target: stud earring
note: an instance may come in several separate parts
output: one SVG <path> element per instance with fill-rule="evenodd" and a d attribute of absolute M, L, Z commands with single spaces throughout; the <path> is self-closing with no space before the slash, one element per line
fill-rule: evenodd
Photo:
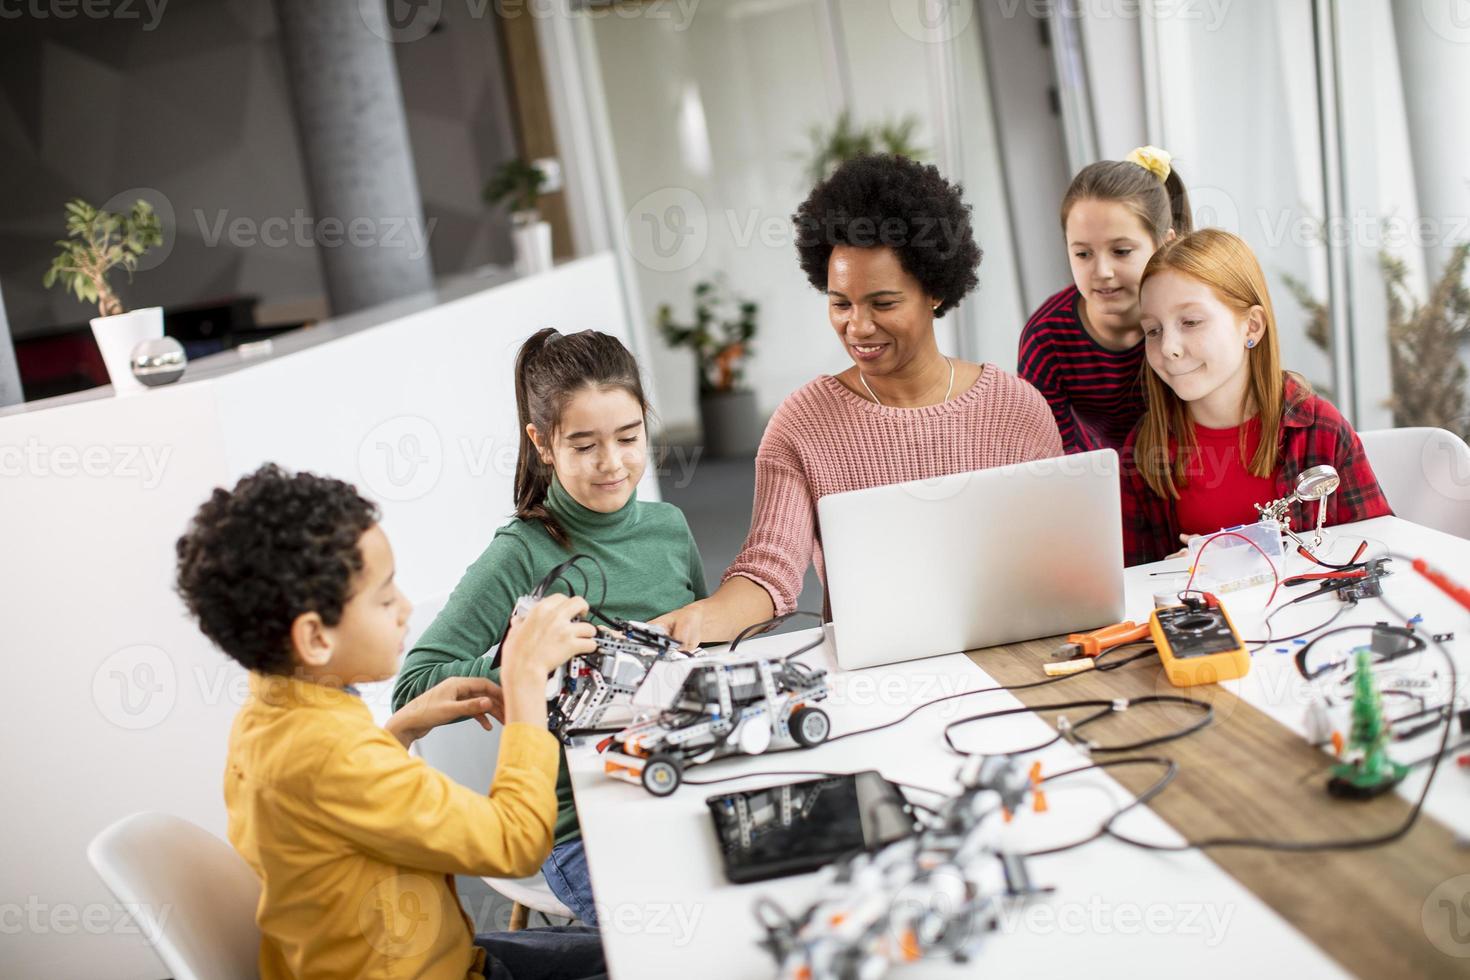
<path fill-rule="evenodd" d="M 1253 349 L 1255 345 L 1255 339 L 1248 339 L 1245 345 L 1247 349 Z"/>

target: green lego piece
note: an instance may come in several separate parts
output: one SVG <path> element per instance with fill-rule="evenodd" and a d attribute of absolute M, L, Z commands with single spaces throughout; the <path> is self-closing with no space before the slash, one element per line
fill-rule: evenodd
<path fill-rule="evenodd" d="M 1377 795 L 1401 781 L 1408 772 L 1409 768 L 1393 761 L 1386 752 L 1391 733 L 1382 713 L 1381 696 L 1373 678 L 1371 649 L 1363 646 L 1355 651 L 1354 691 L 1352 705 L 1352 724 L 1343 761 L 1334 765 L 1329 789 L 1339 795 L 1361 797 Z"/>

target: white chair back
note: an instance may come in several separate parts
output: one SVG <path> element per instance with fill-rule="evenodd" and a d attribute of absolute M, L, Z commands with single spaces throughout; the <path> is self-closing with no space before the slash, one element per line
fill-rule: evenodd
<path fill-rule="evenodd" d="M 1470 538 L 1470 449 L 1462 439 L 1447 430 L 1430 427 L 1408 427 L 1359 433 L 1366 454 L 1390 506 L 1398 516 L 1415 523 L 1462 537 Z"/>
<path fill-rule="evenodd" d="M 260 936 L 255 919 L 261 886 L 254 872 L 228 843 L 184 819 L 161 813 L 137 813 L 119 820 L 99 833 L 88 846 L 89 861 L 119 902 L 130 910 L 172 976 L 180 980 L 244 980 L 258 976 Z"/>

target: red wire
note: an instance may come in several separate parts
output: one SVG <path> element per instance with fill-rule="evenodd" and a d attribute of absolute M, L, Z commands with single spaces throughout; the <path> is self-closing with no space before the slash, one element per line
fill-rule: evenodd
<path fill-rule="evenodd" d="M 1257 543 L 1245 535 L 1231 531 L 1223 531 L 1210 536 L 1201 546 L 1195 557 L 1191 572 L 1185 588 L 1180 594 L 1193 591 L 1191 587 L 1205 550 L 1216 540 L 1227 537 L 1234 537 L 1243 540 L 1257 551 L 1267 562 L 1273 574 L 1273 590 L 1267 601 L 1268 607 L 1274 598 L 1280 586 L 1280 577 L 1275 564 Z"/>

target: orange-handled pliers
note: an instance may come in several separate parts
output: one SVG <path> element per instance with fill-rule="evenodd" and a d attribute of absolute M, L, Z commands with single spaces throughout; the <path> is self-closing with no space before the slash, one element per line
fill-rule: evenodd
<path fill-rule="evenodd" d="M 1105 651 L 1124 644 L 1142 641 L 1150 638 L 1150 627 L 1148 623 L 1138 625 L 1130 620 L 1086 633 L 1075 633 L 1067 636 L 1067 642 L 1060 647 L 1054 655 L 1055 660 L 1066 660 L 1078 657 L 1096 657 Z"/>

